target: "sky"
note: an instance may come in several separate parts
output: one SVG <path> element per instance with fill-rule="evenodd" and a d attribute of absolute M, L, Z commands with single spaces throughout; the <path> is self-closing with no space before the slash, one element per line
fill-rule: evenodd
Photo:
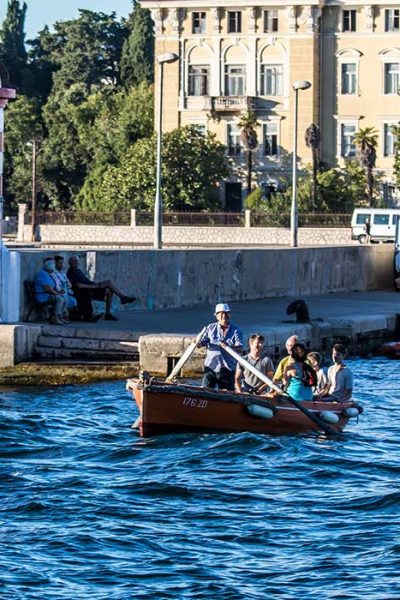
<path fill-rule="evenodd" d="M 46 24 L 51 27 L 56 21 L 67 20 L 77 17 L 79 8 L 110 14 L 112 12 L 116 12 L 118 17 L 128 16 L 132 9 L 132 0 L 65 0 L 61 2 L 58 0 L 25 0 L 27 4 L 26 28 L 26 40 L 36 36 L 37 32 L 43 28 Z M 0 24 L 3 20 L 6 12 L 8 0 L 0 0 Z"/>

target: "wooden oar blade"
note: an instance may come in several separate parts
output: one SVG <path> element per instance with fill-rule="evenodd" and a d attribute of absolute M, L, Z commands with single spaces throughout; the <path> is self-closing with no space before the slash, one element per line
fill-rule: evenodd
<path fill-rule="evenodd" d="M 172 381 L 174 378 L 180 371 L 189 359 L 193 353 L 204 334 L 206 327 L 204 327 L 199 333 L 196 337 L 194 341 L 190 344 L 181 357 L 171 372 L 166 379 L 166 383 Z"/>

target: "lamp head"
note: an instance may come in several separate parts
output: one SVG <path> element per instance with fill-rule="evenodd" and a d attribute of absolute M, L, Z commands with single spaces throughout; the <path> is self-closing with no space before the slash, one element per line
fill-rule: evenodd
<path fill-rule="evenodd" d="M 293 82 L 292 86 L 295 91 L 300 90 L 305 90 L 311 87 L 311 82 L 304 80 L 297 80 Z"/>
<path fill-rule="evenodd" d="M 161 64 L 168 63 L 172 63 L 178 60 L 179 56 L 177 54 L 173 53 L 163 53 L 165 54 L 158 55 L 156 58 L 158 63 Z"/>

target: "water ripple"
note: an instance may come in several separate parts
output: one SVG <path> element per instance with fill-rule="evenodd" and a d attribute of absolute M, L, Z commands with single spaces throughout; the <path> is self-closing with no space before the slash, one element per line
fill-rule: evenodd
<path fill-rule="evenodd" d="M 382 600 L 400 598 L 400 586 L 397 575 L 400 562 L 399 529 L 400 489 L 397 482 L 400 470 L 398 443 L 400 429 L 399 362 L 379 359 L 353 361 L 358 397 L 366 409 L 358 425 L 353 422 L 340 440 L 311 435 L 274 437 L 254 434 L 181 434 L 142 439 L 129 428 L 137 413 L 121 382 L 42 389 L 4 389 L 0 406 L 0 545 L 0 599 L 54 599 L 127 600 L 136 596 L 142 600 L 192 599 L 232 600 L 299 599 Z"/>

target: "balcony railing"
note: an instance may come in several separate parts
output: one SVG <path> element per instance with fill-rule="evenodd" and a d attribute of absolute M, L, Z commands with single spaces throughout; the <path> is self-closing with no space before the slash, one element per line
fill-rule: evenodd
<path fill-rule="evenodd" d="M 227 112 L 247 110 L 254 110 L 256 107 L 256 98 L 249 96 L 221 96 L 217 97 L 212 97 L 212 110 L 219 112 Z"/>

